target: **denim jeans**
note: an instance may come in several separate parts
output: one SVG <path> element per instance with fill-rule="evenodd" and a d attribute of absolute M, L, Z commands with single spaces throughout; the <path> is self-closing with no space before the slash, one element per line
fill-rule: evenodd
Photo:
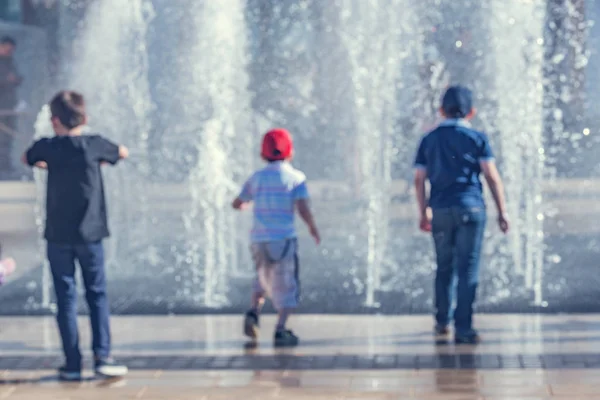
<path fill-rule="evenodd" d="M 81 269 L 89 311 L 92 333 L 92 348 L 94 355 L 97 359 L 104 359 L 110 356 L 110 336 L 109 307 L 107 298 L 104 259 L 104 252 L 102 242 L 73 245 L 49 243 L 47 245 L 47 255 L 53 278 L 57 304 L 57 320 L 68 370 L 77 371 L 81 369 L 81 355 L 79 347 L 79 339 L 77 323 L 77 297 L 75 260 L 79 262 Z"/>
<path fill-rule="evenodd" d="M 486 212 L 484 207 L 477 208 L 460 208 L 438 209 L 433 210 L 432 231 L 436 251 L 437 267 L 435 286 L 436 321 L 438 325 L 445 326 L 449 324 L 453 317 L 451 308 L 456 290 L 456 308 L 454 312 L 455 331 L 459 335 L 467 335 L 475 333 L 472 327 L 473 305 L 475 301 L 479 275 L 479 263 L 486 222 Z"/>

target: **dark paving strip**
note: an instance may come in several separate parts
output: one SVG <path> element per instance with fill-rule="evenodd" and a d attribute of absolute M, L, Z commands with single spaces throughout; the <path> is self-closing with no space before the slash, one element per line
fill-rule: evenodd
<path fill-rule="evenodd" d="M 127 356 L 119 359 L 133 370 L 300 370 L 330 370 L 334 369 L 353 370 L 365 370 L 390 369 L 407 370 L 430 369 L 466 369 L 489 370 L 516 369 L 600 369 L 600 354 L 472 354 L 414 355 L 392 355 L 388 354 L 376 355 L 291 355 L 244 355 L 222 356 Z M 58 356 L 36 356 L 25 355 L 0 357 L 0 370 L 38 370 L 53 369 L 60 366 L 62 358 Z"/>

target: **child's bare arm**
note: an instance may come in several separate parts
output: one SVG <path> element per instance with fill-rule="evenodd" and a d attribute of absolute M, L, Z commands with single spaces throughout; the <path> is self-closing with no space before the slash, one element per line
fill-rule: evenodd
<path fill-rule="evenodd" d="M 239 197 L 237 197 L 232 203 L 232 207 L 237 210 L 240 210 L 244 208 L 249 203 L 244 201 Z"/>
<path fill-rule="evenodd" d="M 119 145 L 118 149 L 119 153 L 119 158 L 121 159 L 125 159 L 129 157 L 129 152 L 128 148 L 122 145 Z"/>
<path fill-rule="evenodd" d="M 232 207 L 237 210 L 241 210 L 246 209 L 251 202 L 252 202 L 254 197 L 253 192 L 254 192 L 253 187 L 253 177 L 250 177 L 244 184 L 241 191 L 238 196 L 234 199 L 232 203 Z"/>
<path fill-rule="evenodd" d="M 309 229 L 310 234 L 318 245 L 320 242 L 320 235 L 318 229 L 315 224 L 313 216 L 309 206 L 309 203 L 307 199 L 300 199 L 296 201 L 296 207 L 301 218 L 305 222 Z"/>
<path fill-rule="evenodd" d="M 119 145 L 118 148 L 118 157 L 120 161 L 129 157 L 129 152 L 128 148 L 122 145 Z M 100 164 L 103 165 L 111 165 L 111 162 L 107 161 L 101 161 Z"/>
<path fill-rule="evenodd" d="M 481 161 L 480 163 L 482 171 L 488 184 L 498 212 L 498 222 L 501 230 L 505 233 L 509 230 L 509 225 L 506 213 L 504 190 L 504 186 L 496 165 L 493 161 Z"/>

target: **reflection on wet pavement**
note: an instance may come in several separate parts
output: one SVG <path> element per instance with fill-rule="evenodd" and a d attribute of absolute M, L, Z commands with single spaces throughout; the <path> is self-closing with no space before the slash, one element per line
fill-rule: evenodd
<path fill-rule="evenodd" d="M 431 332 L 432 321 L 426 316 L 397 317 L 373 316 L 304 315 L 293 318 L 292 327 L 301 337 L 301 346 L 295 349 L 275 350 L 269 341 L 274 318 L 267 316 L 262 325 L 264 337 L 255 348 L 249 348 L 241 335 L 240 318 L 236 316 L 178 317 L 115 317 L 112 322 L 116 356 L 127 363 L 133 372 L 125 380 L 99 381 L 90 376 L 78 384 L 63 384 L 56 381 L 53 369 L 61 363 L 59 342 L 52 318 L 0 318 L 0 399 L 181 399 L 367 399 L 595 399 L 600 398 L 600 354 L 596 350 L 600 335 L 600 316 L 503 315 L 478 317 L 477 322 L 485 342 L 476 348 L 436 342 Z M 82 344 L 89 340 L 87 321 L 81 318 Z"/>

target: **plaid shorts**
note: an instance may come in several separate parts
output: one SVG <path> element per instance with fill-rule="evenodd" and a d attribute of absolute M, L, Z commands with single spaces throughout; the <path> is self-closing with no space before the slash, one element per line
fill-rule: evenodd
<path fill-rule="evenodd" d="M 299 262 L 297 252 L 298 247 L 296 238 L 278 241 L 253 243 L 251 247 L 253 259 L 256 266 L 257 274 L 254 284 L 254 292 L 259 294 L 266 295 L 273 303 L 275 309 L 279 310 L 285 308 L 296 308 L 299 302 L 300 286 L 298 273 L 299 269 Z"/>

